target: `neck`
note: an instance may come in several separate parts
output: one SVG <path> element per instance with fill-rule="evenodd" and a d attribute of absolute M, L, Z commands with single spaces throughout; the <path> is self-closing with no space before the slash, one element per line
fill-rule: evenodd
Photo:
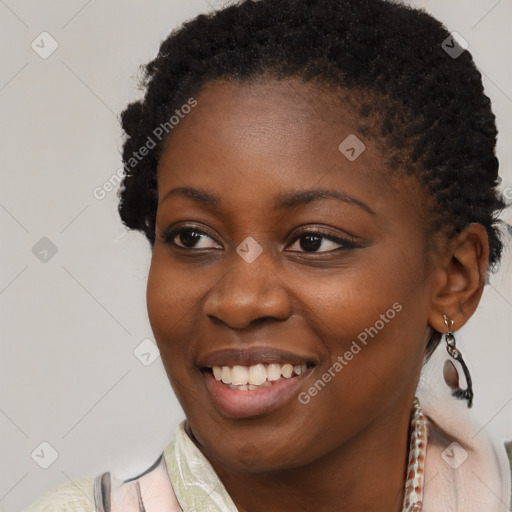
<path fill-rule="evenodd" d="M 214 460 L 210 461 L 236 506 L 239 512 L 267 512 L 271 503 L 271 509 L 286 512 L 301 510 L 314 510 L 318 512 L 341 510 L 345 512 L 401 512 L 403 499 L 409 449 L 410 410 L 399 403 L 389 415 L 376 421 L 336 450 L 308 465 L 297 468 L 257 474 L 239 473 L 229 470 Z"/>

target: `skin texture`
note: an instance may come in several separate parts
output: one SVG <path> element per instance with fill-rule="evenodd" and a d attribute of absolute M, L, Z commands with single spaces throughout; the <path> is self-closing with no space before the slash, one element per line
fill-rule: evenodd
<path fill-rule="evenodd" d="M 488 255 L 487 238 L 483 227 L 472 223 L 465 232 L 437 243 L 434 251 L 426 234 L 426 215 L 421 189 L 412 181 L 390 179 L 375 141 L 359 136 L 367 148 L 355 161 L 349 161 L 337 147 L 350 134 L 357 134 L 357 119 L 332 91 L 290 80 L 245 83 L 216 82 L 207 85 L 197 96 L 198 105 L 173 131 L 159 163 L 156 241 L 148 280 L 147 302 L 150 321 L 169 379 L 187 417 L 192 438 L 212 464 L 240 511 L 294 510 L 401 511 L 408 449 L 409 416 L 431 326 L 444 332 L 443 313 L 453 319 L 458 330 L 476 309 L 482 291 Z M 210 396 L 197 361 L 215 349 L 267 346 L 309 357 L 317 366 L 303 381 L 299 391 L 305 391 L 343 355 L 362 331 L 373 325 L 397 302 L 402 308 L 307 405 L 293 397 L 272 413 L 245 419 L 230 418 L 217 409 Z M 274 209 L 275 195 L 312 188 L 336 191 L 365 204 L 367 208 L 327 197 L 287 211 Z M 221 198 L 218 206 L 207 206 L 181 195 L 166 196 L 172 188 L 197 187 Z M 173 236 L 174 244 L 193 248 L 175 248 L 163 236 L 170 228 L 186 225 L 206 233 L 192 245 L 189 236 Z M 250 235 L 264 250 L 250 265 L 235 250 Z M 303 236 L 317 228 L 348 243 L 321 238 L 312 253 Z"/>

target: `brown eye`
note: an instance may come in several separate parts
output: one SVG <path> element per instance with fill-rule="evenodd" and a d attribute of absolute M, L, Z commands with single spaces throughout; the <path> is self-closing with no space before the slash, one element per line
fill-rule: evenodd
<path fill-rule="evenodd" d="M 299 234 L 295 239 L 295 245 L 298 245 L 298 250 L 295 252 L 326 253 L 345 249 L 356 248 L 357 246 L 351 241 L 333 236 L 332 234 L 328 234 L 321 231 L 309 231 Z"/>
<path fill-rule="evenodd" d="M 217 248 L 218 244 L 206 233 L 196 228 L 186 227 L 182 227 L 166 232 L 163 238 L 164 243 L 177 247 L 187 249 L 204 249 Z M 207 239 L 212 240 L 213 244 L 209 243 Z M 199 242 L 202 246 L 198 247 Z"/>
<path fill-rule="evenodd" d="M 200 240 L 202 236 L 199 232 L 191 230 L 183 230 L 175 236 L 183 246 L 189 248 L 194 247 L 196 243 Z"/>

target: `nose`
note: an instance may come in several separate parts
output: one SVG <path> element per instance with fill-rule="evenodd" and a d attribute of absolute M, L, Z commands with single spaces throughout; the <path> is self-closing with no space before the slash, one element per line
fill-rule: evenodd
<path fill-rule="evenodd" d="M 290 296 L 277 270 L 271 263 L 271 257 L 266 255 L 264 251 L 254 262 L 248 263 L 235 252 L 232 257 L 233 261 L 226 262 L 226 271 L 209 292 L 203 307 L 204 314 L 213 319 L 219 320 L 234 329 L 244 329 L 252 324 L 267 318 L 283 321 L 290 317 L 292 310 Z"/>

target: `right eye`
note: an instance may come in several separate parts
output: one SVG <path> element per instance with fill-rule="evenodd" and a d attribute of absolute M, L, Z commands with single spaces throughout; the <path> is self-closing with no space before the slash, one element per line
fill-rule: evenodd
<path fill-rule="evenodd" d="M 178 227 L 180 228 L 171 229 L 163 235 L 163 242 L 169 245 L 182 249 L 206 249 L 217 248 L 218 244 L 205 232 L 194 227 Z M 197 244 L 203 240 L 203 247 L 197 247 Z M 208 239 L 213 242 L 213 245 L 209 245 Z"/>

